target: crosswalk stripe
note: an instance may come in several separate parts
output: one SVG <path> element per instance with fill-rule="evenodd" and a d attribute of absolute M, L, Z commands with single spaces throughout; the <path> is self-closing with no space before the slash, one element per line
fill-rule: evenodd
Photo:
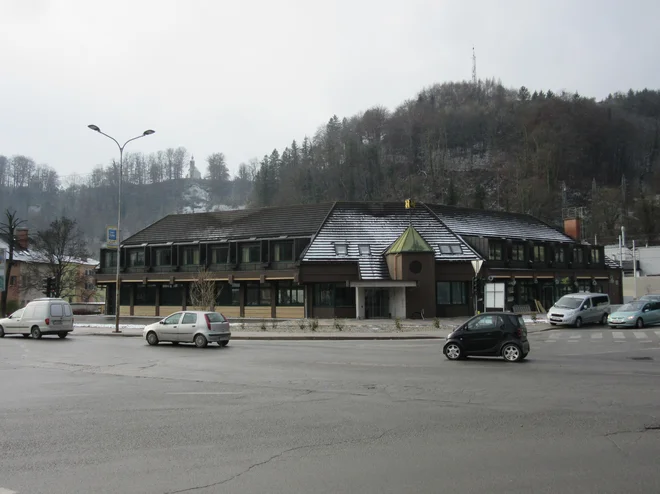
<path fill-rule="evenodd" d="M 624 332 L 613 332 L 612 334 L 614 339 L 624 339 L 625 337 L 623 333 Z"/>
<path fill-rule="evenodd" d="M 659 331 L 655 331 L 655 334 L 659 336 L 660 336 L 660 329 Z"/>
<path fill-rule="evenodd" d="M 603 338 L 603 334 L 601 333 L 592 333 L 591 335 L 591 339 L 601 339 Z"/>
<path fill-rule="evenodd" d="M 634 336 L 638 339 L 647 339 L 648 337 L 646 333 L 644 332 L 635 331 L 634 333 L 633 331 Z"/>
<path fill-rule="evenodd" d="M 580 339 L 582 335 L 572 335 L 568 338 L 573 340 Z"/>

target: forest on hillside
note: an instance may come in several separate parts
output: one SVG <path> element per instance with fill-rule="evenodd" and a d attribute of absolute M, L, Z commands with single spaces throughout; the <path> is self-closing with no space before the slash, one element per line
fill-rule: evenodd
<path fill-rule="evenodd" d="M 616 242 L 621 224 L 627 227 L 628 238 L 653 243 L 660 237 L 660 195 L 660 91 L 646 89 L 613 94 L 601 101 L 574 93 L 508 88 L 493 80 L 437 84 L 427 88 L 392 111 L 379 106 L 350 117 L 333 117 L 313 134 L 238 167 L 232 178 L 222 153 L 213 153 L 197 169 L 201 177 L 191 170 L 192 158 L 184 147 L 166 149 L 152 154 L 128 153 L 124 161 L 122 208 L 125 234 L 132 234 L 168 213 L 210 210 L 221 207 L 255 207 L 338 200 L 401 201 L 410 196 L 419 201 L 529 213 L 558 226 L 567 207 L 583 207 L 585 212 L 586 234 L 602 243 Z M 34 228 L 42 228 L 62 214 L 77 220 L 93 251 L 102 242 L 106 226 L 116 223 L 118 162 L 92 168 L 88 174 L 63 177 L 46 165 L 38 165 L 29 156 L 0 156 L 0 209 L 13 208 Z"/>

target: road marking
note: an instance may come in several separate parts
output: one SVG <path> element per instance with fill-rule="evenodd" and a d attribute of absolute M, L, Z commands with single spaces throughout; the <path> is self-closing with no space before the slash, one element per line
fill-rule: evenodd
<path fill-rule="evenodd" d="M 591 339 L 601 339 L 603 338 L 603 334 L 601 333 L 592 333 L 591 335 Z"/>
<path fill-rule="evenodd" d="M 659 336 L 660 336 L 660 329 L 659 331 L 655 331 L 655 334 Z"/>
<path fill-rule="evenodd" d="M 614 339 L 625 339 L 623 332 L 613 332 L 612 334 Z"/>
<path fill-rule="evenodd" d="M 549 338 L 552 340 L 556 340 L 560 337 L 560 333 L 551 333 Z"/>
<path fill-rule="evenodd" d="M 571 335 L 569 338 L 569 339 L 574 340 L 580 339 L 583 336 L 581 335 Z"/>
<path fill-rule="evenodd" d="M 15 491 L 8 489 L 0 487 L 0 494 L 18 494 L 17 491 Z"/>
<path fill-rule="evenodd" d="M 239 392 L 169 392 L 165 394 L 172 395 L 232 395 L 243 394 L 245 393 Z M 3 494 L 1 490 L 0 494 Z"/>
<path fill-rule="evenodd" d="M 647 339 L 648 337 L 646 333 L 644 332 L 634 331 L 633 333 L 637 339 Z"/>

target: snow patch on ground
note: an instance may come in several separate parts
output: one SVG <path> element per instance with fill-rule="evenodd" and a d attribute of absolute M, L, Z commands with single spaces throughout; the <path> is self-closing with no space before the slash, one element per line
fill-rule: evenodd
<path fill-rule="evenodd" d="M 112 324 L 101 324 L 93 323 L 95 324 L 74 323 L 74 328 L 91 328 L 114 329 L 116 325 Z M 144 329 L 145 325 L 124 324 L 120 324 L 119 327 L 121 329 Z"/>

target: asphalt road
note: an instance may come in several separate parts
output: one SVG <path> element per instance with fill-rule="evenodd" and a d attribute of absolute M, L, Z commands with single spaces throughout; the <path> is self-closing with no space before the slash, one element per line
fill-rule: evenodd
<path fill-rule="evenodd" d="M 645 337 L 626 330 L 622 339 L 606 328 L 532 334 L 529 361 L 517 365 L 484 358 L 452 363 L 440 356 L 442 341 L 320 342 L 232 342 L 229 347 L 147 346 L 141 339 L 89 336 L 35 340 L 11 337 L 0 339 L 0 494 L 147 493 L 494 493 L 660 493 L 660 336 L 654 328 L 644 330 Z"/>

